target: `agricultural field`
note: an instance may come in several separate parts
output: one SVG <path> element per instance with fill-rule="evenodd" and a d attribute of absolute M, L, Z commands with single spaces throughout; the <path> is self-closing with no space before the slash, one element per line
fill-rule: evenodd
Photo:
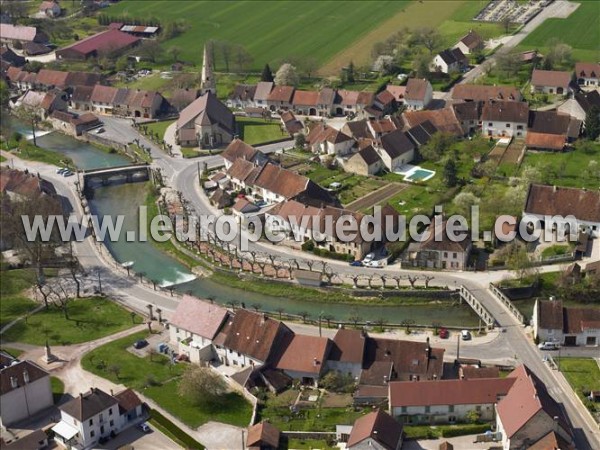
<path fill-rule="evenodd" d="M 528 36 L 525 39 L 517 48 L 524 50 L 536 48 L 543 53 L 547 52 L 546 43 L 553 38 L 557 38 L 569 45 L 573 48 L 573 57 L 575 60 L 588 61 L 598 61 L 600 58 L 600 41 L 599 37 L 600 21 L 599 6 L 597 2 L 585 0 L 580 2 L 580 6 L 566 19 L 562 19 L 556 18 L 548 19 Z"/>

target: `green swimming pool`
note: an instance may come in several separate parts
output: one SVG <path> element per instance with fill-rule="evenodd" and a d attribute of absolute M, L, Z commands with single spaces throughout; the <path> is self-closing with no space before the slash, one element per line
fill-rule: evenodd
<path fill-rule="evenodd" d="M 431 178 L 435 175 L 435 172 L 430 170 L 419 168 L 414 171 L 405 177 L 405 180 L 414 181 L 423 181 L 427 180 Z"/>

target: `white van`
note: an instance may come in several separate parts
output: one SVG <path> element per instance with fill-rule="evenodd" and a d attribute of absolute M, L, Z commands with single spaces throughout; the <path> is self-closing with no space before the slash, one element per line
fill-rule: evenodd
<path fill-rule="evenodd" d="M 555 342 L 547 341 L 546 342 L 540 343 L 537 347 L 541 350 L 558 350 L 559 348 L 559 344 Z"/>

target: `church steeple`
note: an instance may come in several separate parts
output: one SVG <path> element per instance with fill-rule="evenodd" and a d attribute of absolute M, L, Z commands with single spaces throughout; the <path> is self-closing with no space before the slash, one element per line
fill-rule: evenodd
<path fill-rule="evenodd" d="M 210 58 L 208 50 L 206 43 L 204 46 L 203 59 L 203 63 L 201 77 L 201 93 L 203 96 L 206 92 L 210 92 L 216 95 L 216 85 L 213 72 L 213 64 Z"/>

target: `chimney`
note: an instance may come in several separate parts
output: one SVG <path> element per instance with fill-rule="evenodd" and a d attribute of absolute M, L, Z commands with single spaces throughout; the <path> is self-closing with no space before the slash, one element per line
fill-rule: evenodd
<path fill-rule="evenodd" d="M 384 374 L 383 379 L 384 384 L 387 384 L 388 382 L 388 377 L 389 376 L 385 375 Z"/>
<path fill-rule="evenodd" d="M 110 389 L 110 395 L 113 396 L 114 396 L 114 392 L 113 389 Z"/>
<path fill-rule="evenodd" d="M 553 187 L 553 191 L 555 194 L 557 190 L 557 186 L 555 184 Z"/>
<path fill-rule="evenodd" d="M 26 384 L 29 383 L 30 380 L 29 375 L 27 370 L 25 369 L 23 372 L 23 379 Z"/>
<path fill-rule="evenodd" d="M 81 399 L 83 398 L 83 394 L 81 391 L 79 395 Z"/>
<path fill-rule="evenodd" d="M 267 319 L 267 317 L 266 313 L 263 313 L 261 319 L 261 326 L 264 325 Z"/>
<path fill-rule="evenodd" d="M 313 366 L 315 366 L 315 368 L 318 364 L 317 358 L 315 356 L 313 359 Z"/>

